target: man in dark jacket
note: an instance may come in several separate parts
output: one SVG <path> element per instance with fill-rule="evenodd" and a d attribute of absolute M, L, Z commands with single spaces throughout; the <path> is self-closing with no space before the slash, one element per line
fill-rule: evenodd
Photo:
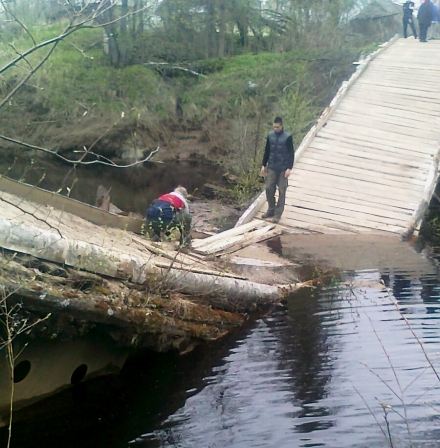
<path fill-rule="evenodd" d="M 428 29 L 435 17 L 434 6 L 430 0 L 424 0 L 418 11 L 418 15 L 417 16 L 419 24 L 420 38 L 420 42 L 427 42 L 427 33 Z"/>
<path fill-rule="evenodd" d="M 407 0 L 403 5 L 403 34 L 404 38 L 407 38 L 407 28 L 408 24 L 409 24 L 413 34 L 414 38 L 417 39 L 417 34 L 414 23 L 413 17 L 413 13 L 415 6 L 414 2 L 410 0 Z"/>
<path fill-rule="evenodd" d="M 262 215 L 263 219 L 272 218 L 274 223 L 278 223 L 284 210 L 286 192 L 288 185 L 288 181 L 294 161 L 294 152 L 293 139 L 292 135 L 284 130 L 282 119 L 276 116 L 273 126 L 273 130 L 268 134 L 262 164 L 261 175 L 266 177 L 266 196 L 268 204 L 268 211 Z M 277 186 L 279 195 L 277 203 L 275 203 L 275 194 Z"/>

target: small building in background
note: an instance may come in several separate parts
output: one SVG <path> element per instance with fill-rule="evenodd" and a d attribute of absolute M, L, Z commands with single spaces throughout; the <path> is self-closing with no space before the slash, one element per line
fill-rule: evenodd
<path fill-rule="evenodd" d="M 350 21 L 350 25 L 354 32 L 369 36 L 377 36 L 378 40 L 383 41 L 388 40 L 396 34 L 401 32 L 402 24 L 402 5 L 394 3 L 390 0 L 373 0 L 373 1 L 366 3 L 361 9 Z"/>

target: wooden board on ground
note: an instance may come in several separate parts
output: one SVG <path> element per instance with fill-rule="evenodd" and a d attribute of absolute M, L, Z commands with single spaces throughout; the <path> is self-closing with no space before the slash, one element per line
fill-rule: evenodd
<path fill-rule="evenodd" d="M 229 238 L 242 235 L 246 232 L 249 232 L 263 226 L 265 224 L 262 222 L 252 222 L 243 225 L 239 227 L 235 227 L 222 233 L 216 234 L 207 238 L 201 239 L 194 239 L 191 244 L 193 248 L 205 247 L 222 240 L 226 238 Z"/>
<path fill-rule="evenodd" d="M 259 228 L 247 232 L 240 235 L 236 235 L 231 237 L 226 237 L 211 244 L 193 249 L 198 253 L 206 255 L 209 255 L 225 251 L 230 248 L 235 247 L 241 248 L 245 246 L 271 237 L 268 231 L 274 230 L 275 224 L 269 224 L 259 221 Z"/>

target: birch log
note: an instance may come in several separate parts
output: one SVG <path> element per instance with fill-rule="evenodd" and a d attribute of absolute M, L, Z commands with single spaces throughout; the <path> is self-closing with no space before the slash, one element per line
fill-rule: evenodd
<path fill-rule="evenodd" d="M 215 275 L 202 274 L 170 268 L 164 269 L 153 264 L 157 257 L 142 258 L 118 251 L 106 249 L 96 245 L 77 240 L 63 238 L 53 230 L 43 230 L 36 227 L 13 223 L 0 217 L 0 246 L 6 249 L 35 256 L 35 257 L 63 264 L 98 274 L 120 279 L 127 279 L 133 282 L 142 284 L 153 281 L 180 292 L 199 295 L 211 295 L 226 296 L 231 300 L 247 302 L 247 304 L 241 303 L 247 308 L 252 308 L 279 301 L 282 297 L 298 288 L 301 284 L 283 285 L 270 285 L 232 278 L 223 277 L 220 271 Z"/>

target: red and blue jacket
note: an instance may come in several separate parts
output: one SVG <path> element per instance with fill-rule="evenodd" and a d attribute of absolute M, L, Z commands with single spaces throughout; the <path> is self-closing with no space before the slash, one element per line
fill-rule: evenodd
<path fill-rule="evenodd" d="M 171 221 L 175 216 L 177 212 L 186 208 L 185 202 L 177 195 L 172 193 L 168 193 L 161 196 L 153 202 L 153 204 L 148 208 L 146 212 L 146 216 L 147 220 L 152 221 L 156 221 L 160 220 L 167 221 Z"/>

